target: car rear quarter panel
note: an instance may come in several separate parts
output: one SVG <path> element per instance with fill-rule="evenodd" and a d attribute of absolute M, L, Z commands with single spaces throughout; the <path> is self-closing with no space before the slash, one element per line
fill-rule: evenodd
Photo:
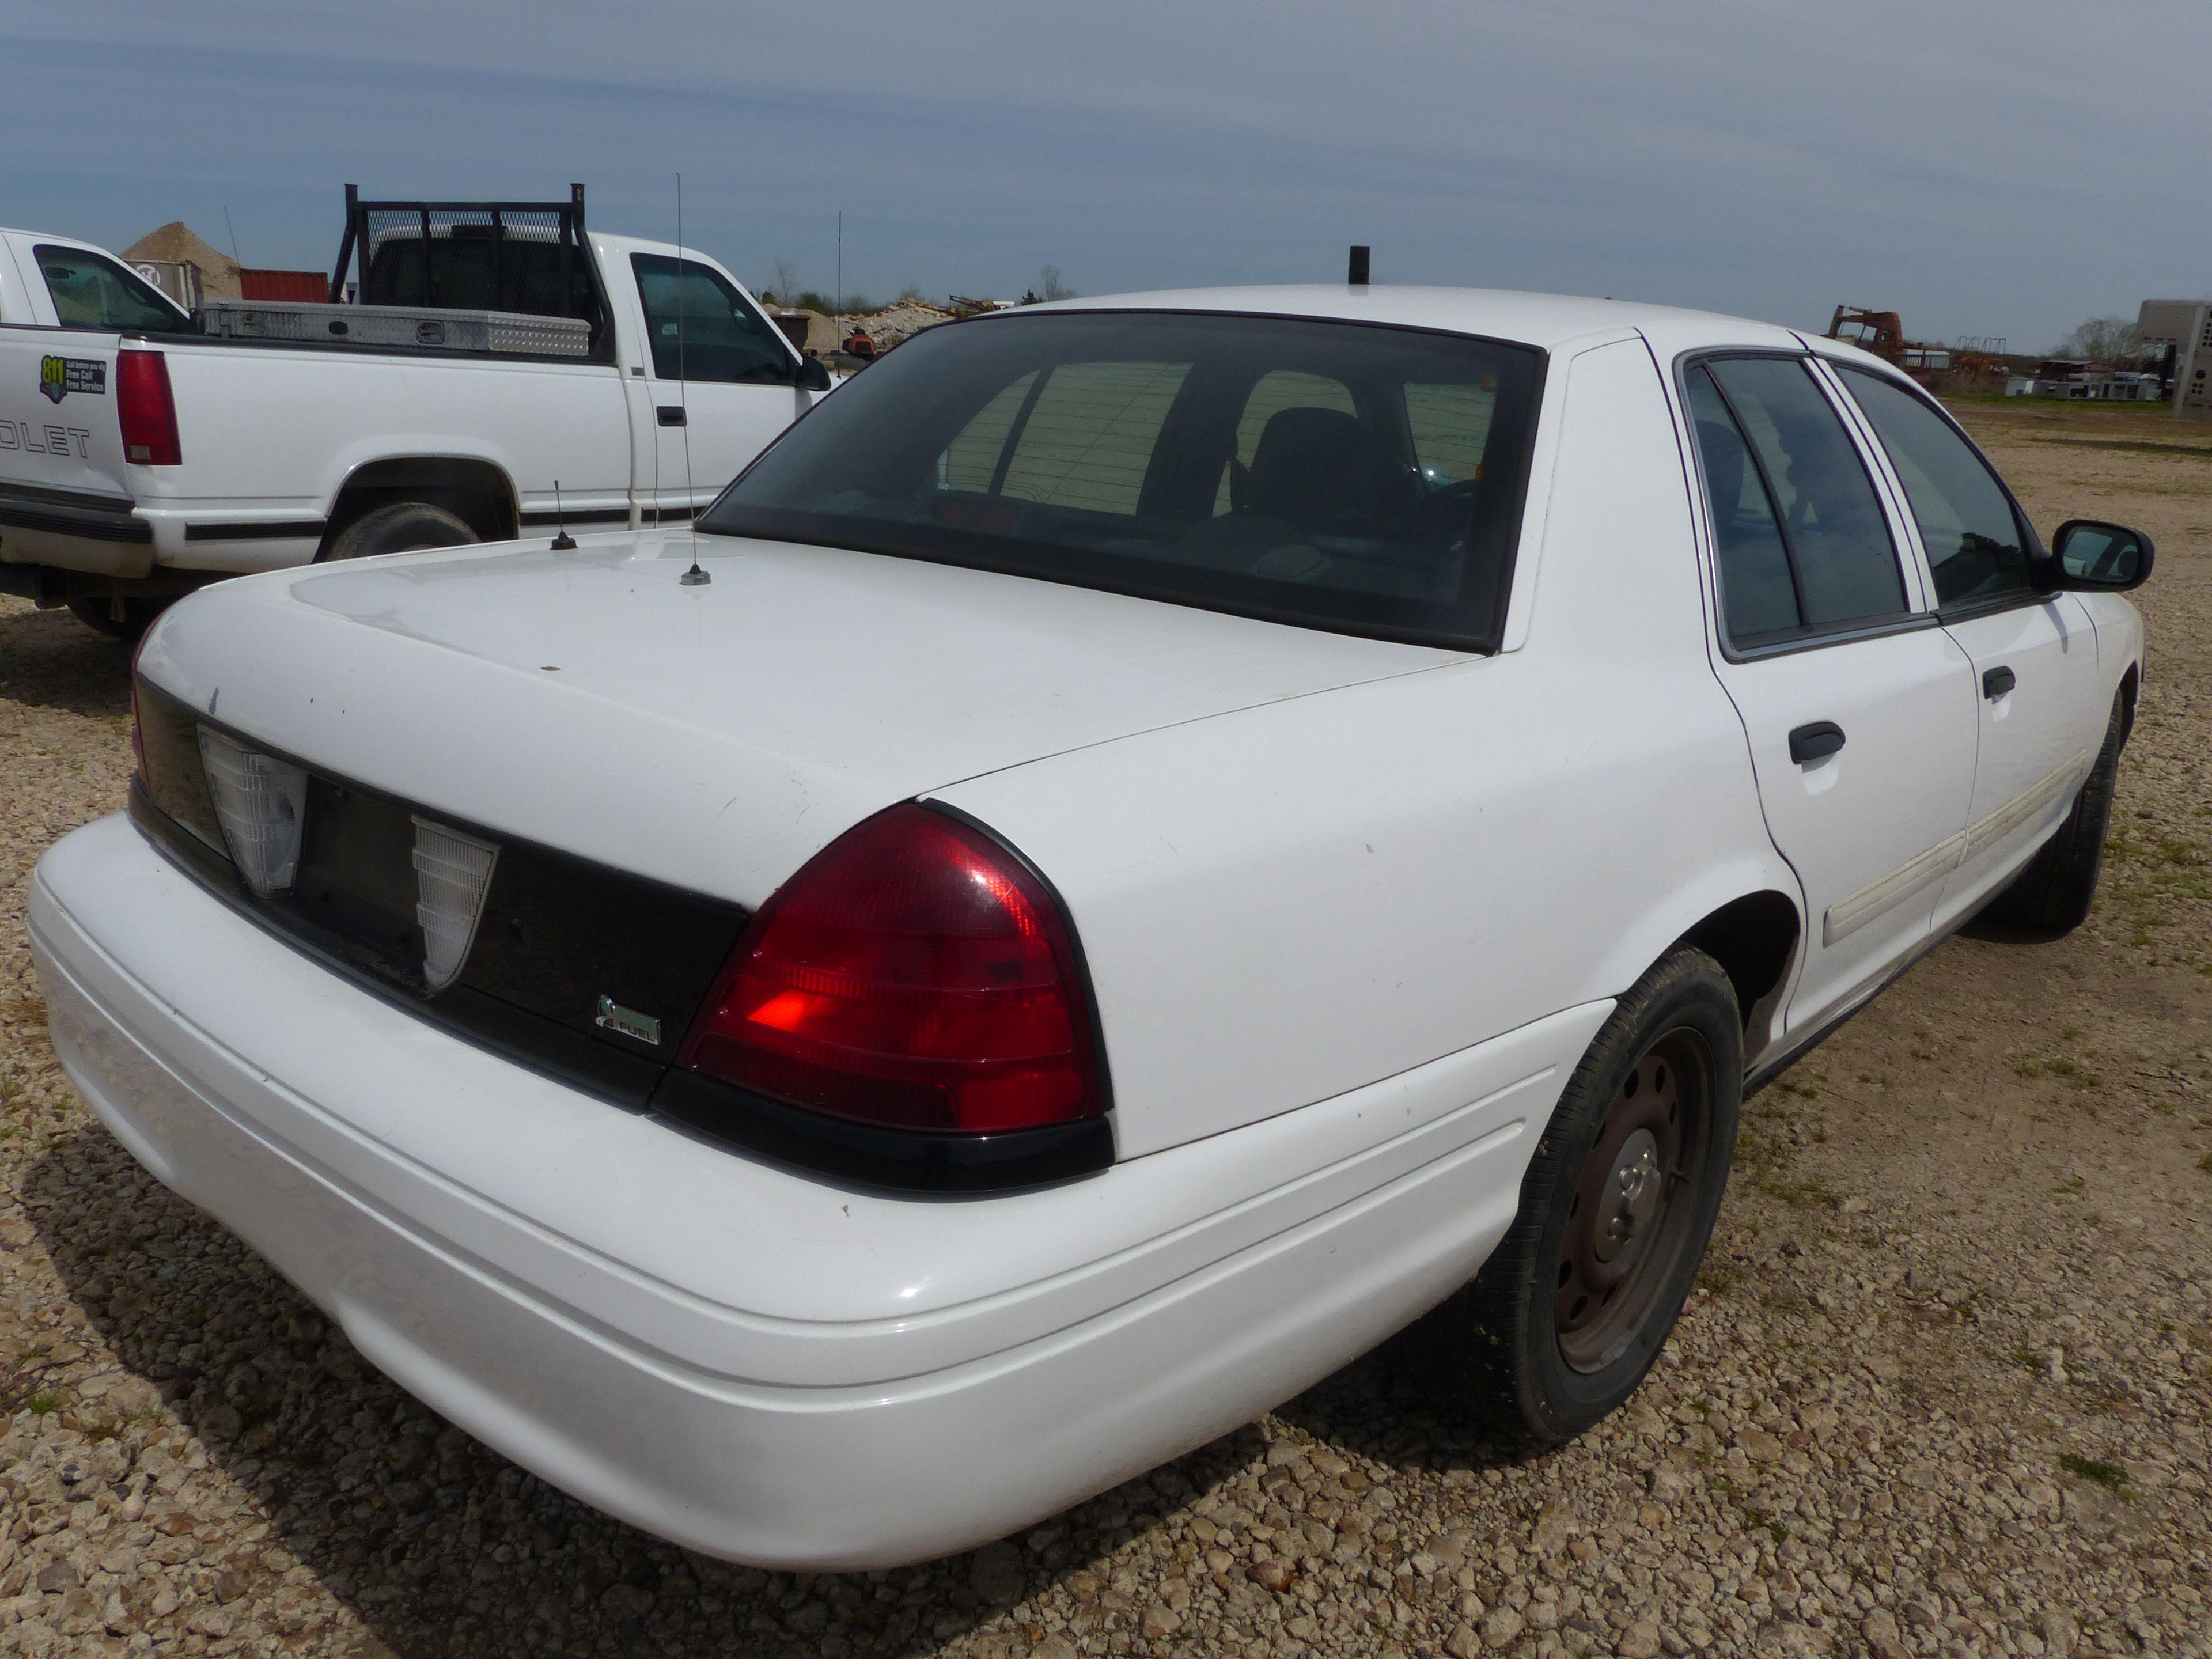
<path fill-rule="evenodd" d="M 1097 996 L 1124 1158 L 1330 1098 L 1577 1005 L 1617 995 L 1698 920 L 1742 893 L 1796 888 L 1765 835 L 1741 725 L 1711 671 L 1684 474 L 1656 365 L 1640 340 L 1605 344 L 1553 365 L 1544 419 L 1559 422 L 1547 474 L 1531 481 L 1531 520 L 1543 526 L 1516 587 L 1532 608 L 1522 648 L 1122 739 L 1001 772 L 938 793 L 1006 836 L 1057 883 L 1082 938 Z"/>

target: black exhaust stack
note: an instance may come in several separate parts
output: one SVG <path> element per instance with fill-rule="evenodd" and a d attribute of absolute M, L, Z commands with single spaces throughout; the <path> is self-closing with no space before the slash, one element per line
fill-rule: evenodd
<path fill-rule="evenodd" d="M 1370 281 L 1370 246 L 1366 245 L 1352 245 L 1349 251 L 1348 284 L 1354 286 L 1367 286 Z"/>

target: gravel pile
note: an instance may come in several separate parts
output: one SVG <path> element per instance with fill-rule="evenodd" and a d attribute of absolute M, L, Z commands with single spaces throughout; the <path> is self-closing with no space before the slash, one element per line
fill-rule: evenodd
<path fill-rule="evenodd" d="M 952 312 L 918 300 L 901 301 L 882 309 L 852 318 L 853 324 L 866 331 L 878 350 L 886 349 L 927 327 L 952 319 Z"/>
<path fill-rule="evenodd" d="M 1650 1383 L 1614 1421 L 1547 1458 L 1507 1462 L 1409 1388 L 1389 1351 L 1369 1358 L 1247 1429 L 997 1545 L 909 1571 L 845 1576 L 769 1574 L 693 1558 L 578 1505 L 447 1426 L 369 1369 L 325 1321 L 231 1236 L 157 1187 L 76 1102 L 48 1048 L 21 925 L 25 878 L 39 851 L 70 826 L 118 805 L 128 769 L 124 653 L 59 614 L 0 603 L 0 1652 L 3 1654 L 805 1655 L 1344 1655 L 2212 1656 L 2212 973 L 2207 762 L 2212 690 L 2212 465 L 2192 457 L 2057 444 L 1996 412 L 1973 416 L 2045 526 L 2075 512 L 2142 521 L 2159 539 L 2153 681 L 2126 764 L 2106 894 L 2088 928 L 2056 945 L 1960 939 L 1747 1109 L 1736 1177 L 1702 1285 Z"/>

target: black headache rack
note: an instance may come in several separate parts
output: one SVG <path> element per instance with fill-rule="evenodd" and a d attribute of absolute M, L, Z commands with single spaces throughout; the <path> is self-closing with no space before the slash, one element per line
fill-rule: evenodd
<path fill-rule="evenodd" d="M 544 315 L 582 316 L 569 306 L 576 276 L 591 267 L 585 241 L 584 185 L 572 182 L 568 200 L 548 202 L 447 202 L 362 199 L 356 184 L 345 188 L 347 225 L 331 282 L 330 302 L 343 303 L 347 266 L 355 264 L 357 303 L 519 311 Z"/>

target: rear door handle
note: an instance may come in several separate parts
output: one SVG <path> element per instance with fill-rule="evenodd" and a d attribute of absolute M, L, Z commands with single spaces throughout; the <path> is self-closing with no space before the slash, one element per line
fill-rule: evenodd
<path fill-rule="evenodd" d="M 2017 678 L 2014 671 L 2008 666 L 2000 665 L 1988 669 L 1982 677 L 1982 689 L 1985 699 L 1993 700 L 2011 691 L 2017 683 Z"/>
<path fill-rule="evenodd" d="M 1816 721 L 1802 726 L 1790 732 L 1789 738 L 1790 754 L 1793 763 L 1802 767 L 1840 751 L 1845 744 L 1845 735 L 1842 728 L 1833 721 Z"/>
<path fill-rule="evenodd" d="M 686 426 L 686 408 L 683 405 L 659 405 L 656 410 L 659 425 L 669 428 Z"/>

